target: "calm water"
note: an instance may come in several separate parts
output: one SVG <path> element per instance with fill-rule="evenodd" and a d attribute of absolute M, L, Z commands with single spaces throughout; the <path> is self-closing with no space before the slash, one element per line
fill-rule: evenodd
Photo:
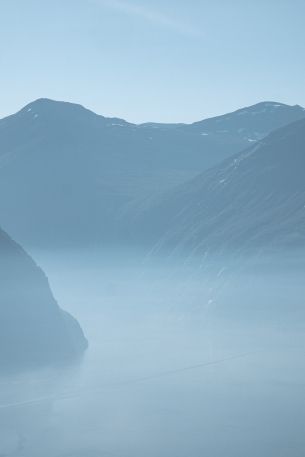
<path fill-rule="evenodd" d="M 36 257 L 47 273 L 54 293 L 62 307 L 70 311 L 80 320 L 91 346 L 80 366 L 45 370 L 0 378 L 0 456 L 49 457 L 193 457 L 201 456 L 222 457 L 305 457 L 305 355 L 302 298 L 292 283 L 281 289 L 275 277 L 271 296 L 264 292 L 264 278 L 258 277 L 250 287 L 246 278 L 239 278 L 240 284 L 247 284 L 247 292 L 242 288 L 236 293 L 236 282 L 226 290 L 227 307 L 225 312 L 217 312 L 217 301 L 213 302 L 213 291 L 203 272 L 196 274 L 158 265 L 144 266 L 136 257 L 123 260 L 118 257 L 79 253 L 56 254 L 36 253 Z M 264 297 L 271 307 L 266 311 L 259 297 Z M 253 304 L 257 304 L 257 312 L 251 311 Z"/>

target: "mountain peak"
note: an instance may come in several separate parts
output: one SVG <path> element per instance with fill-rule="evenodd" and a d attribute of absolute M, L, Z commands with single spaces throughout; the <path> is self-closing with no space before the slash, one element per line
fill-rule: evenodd
<path fill-rule="evenodd" d="M 237 110 L 230 114 L 237 114 L 241 112 L 258 113 L 270 112 L 272 113 L 276 110 L 282 109 L 294 111 L 297 110 L 297 111 L 301 110 L 302 111 L 304 110 L 301 106 L 297 105 L 288 105 L 280 102 L 274 101 L 263 101 L 247 107 L 245 107 Z"/>
<path fill-rule="evenodd" d="M 305 109 L 298 105 L 293 106 L 278 102 L 272 101 L 264 101 L 253 105 L 239 109 L 233 112 L 196 122 L 190 126 L 194 129 L 200 130 L 202 134 L 218 133 L 237 134 L 242 138 L 250 142 L 260 140 L 273 130 L 277 129 L 301 119 L 305 118 Z"/>
<path fill-rule="evenodd" d="M 25 107 L 21 109 L 19 113 L 30 113 L 36 115 L 50 114 L 57 115 L 69 115 L 81 114 L 89 116 L 98 116 L 94 112 L 90 110 L 79 104 L 69 102 L 61 101 L 54 100 L 46 98 L 40 98 L 26 105 Z"/>
<path fill-rule="evenodd" d="M 25 119 L 35 119 L 39 118 L 47 120 L 49 122 L 60 121 L 58 122 L 70 123 L 77 122 L 86 124 L 91 123 L 93 124 L 100 123 L 107 126 L 121 126 L 132 125 L 123 119 L 119 118 L 105 117 L 96 113 L 80 104 L 70 102 L 53 100 L 54 99 L 43 98 L 39 98 L 23 107 L 16 115 L 17 118 L 23 117 Z M 9 118 L 14 117 L 12 114 Z"/>

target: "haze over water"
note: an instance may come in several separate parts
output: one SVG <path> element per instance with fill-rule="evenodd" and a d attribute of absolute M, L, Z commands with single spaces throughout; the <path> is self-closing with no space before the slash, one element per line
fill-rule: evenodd
<path fill-rule="evenodd" d="M 141 254 L 78 251 L 53 253 L 41 252 L 34 253 L 37 260 L 47 273 L 54 293 L 60 304 L 79 319 L 90 342 L 89 349 L 79 366 L 44 370 L 1 378 L 0 403 L 0 455 L 22 457 L 89 457 L 116 456 L 120 457 L 161 456 L 188 457 L 192 455 L 224 456 L 233 457 L 267 455 L 271 457 L 302 457 L 305 444 L 303 428 L 305 422 L 304 393 L 304 337 L 300 299 L 301 273 L 292 277 L 279 270 L 273 277 L 257 272 L 235 278 L 226 287 L 225 305 L 230 306 L 230 312 L 220 306 L 215 282 L 215 291 L 209 289 L 212 285 L 201 271 L 162 261 L 144 262 Z M 259 302 L 264 298 L 270 304 Z M 251 310 L 253 301 L 257 308 Z"/>

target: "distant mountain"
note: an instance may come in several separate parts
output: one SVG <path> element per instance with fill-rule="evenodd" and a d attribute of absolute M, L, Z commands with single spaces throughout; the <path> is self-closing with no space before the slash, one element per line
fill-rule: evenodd
<path fill-rule="evenodd" d="M 79 325 L 73 317 L 59 308 L 50 290 L 47 278 L 41 270 L 19 245 L 12 241 L 4 232 L 0 230 L 0 371 L 10 368 L 18 369 L 34 367 L 60 362 L 68 362 L 81 354 L 87 346 L 87 342 Z"/>
<path fill-rule="evenodd" d="M 232 113 L 194 123 L 189 128 L 193 130 L 199 131 L 203 134 L 229 133 L 238 137 L 242 140 L 246 140 L 250 143 L 260 140 L 266 136 L 272 131 L 285 126 L 291 123 L 304 118 L 305 109 L 299 105 L 291 106 L 276 102 L 262 102 L 255 105 L 238 110 Z"/>
<path fill-rule="evenodd" d="M 196 175 L 258 140 L 275 128 L 305 117 L 305 111 L 299 106 L 292 107 L 274 102 L 263 103 L 229 114 L 190 125 L 180 124 L 157 124 L 151 123 L 140 125 L 131 124 L 121 119 L 100 116 L 78 105 L 41 99 L 28 105 L 19 112 L 0 121 L 0 212 L 4 228 L 26 246 L 37 245 L 82 244 L 117 241 L 117 219 L 120 212 L 134 201 L 144 197 L 148 199 L 159 193 L 172 188 L 191 179 Z"/>
<path fill-rule="evenodd" d="M 274 250 L 305 247 L 305 120 L 301 120 L 277 130 L 248 148 L 201 174 L 191 181 L 151 201 L 148 205 L 133 209 L 132 218 L 132 233 L 134 238 L 150 244 L 188 254 L 203 254 L 210 251 L 221 253 L 233 252 L 238 253 L 248 250 Z"/>
<path fill-rule="evenodd" d="M 240 141 L 252 143 L 265 137 L 272 131 L 305 117 L 305 109 L 298 105 L 291 106 L 276 102 L 262 102 L 251 106 L 246 107 L 230 113 L 196 122 L 188 125 L 184 124 L 163 124 L 151 123 L 143 124 L 142 127 L 150 127 L 168 129 L 176 129 L 199 134 L 203 136 L 220 135 L 224 137 L 239 139 Z"/>

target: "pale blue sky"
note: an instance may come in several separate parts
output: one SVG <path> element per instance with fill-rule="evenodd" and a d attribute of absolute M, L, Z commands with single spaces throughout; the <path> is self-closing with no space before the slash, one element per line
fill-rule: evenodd
<path fill-rule="evenodd" d="M 305 64 L 304 55 L 305 33 L 305 0 L 299 0 L 106 0 L 0 0 L 0 78 L 1 82 L 0 117 L 10 114 L 36 98 L 43 97 L 78 102 L 101 114 L 121 117 L 134 122 L 154 121 L 173 122 L 190 122 L 265 100 L 275 100 L 291 104 L 305 104 Z"/>

